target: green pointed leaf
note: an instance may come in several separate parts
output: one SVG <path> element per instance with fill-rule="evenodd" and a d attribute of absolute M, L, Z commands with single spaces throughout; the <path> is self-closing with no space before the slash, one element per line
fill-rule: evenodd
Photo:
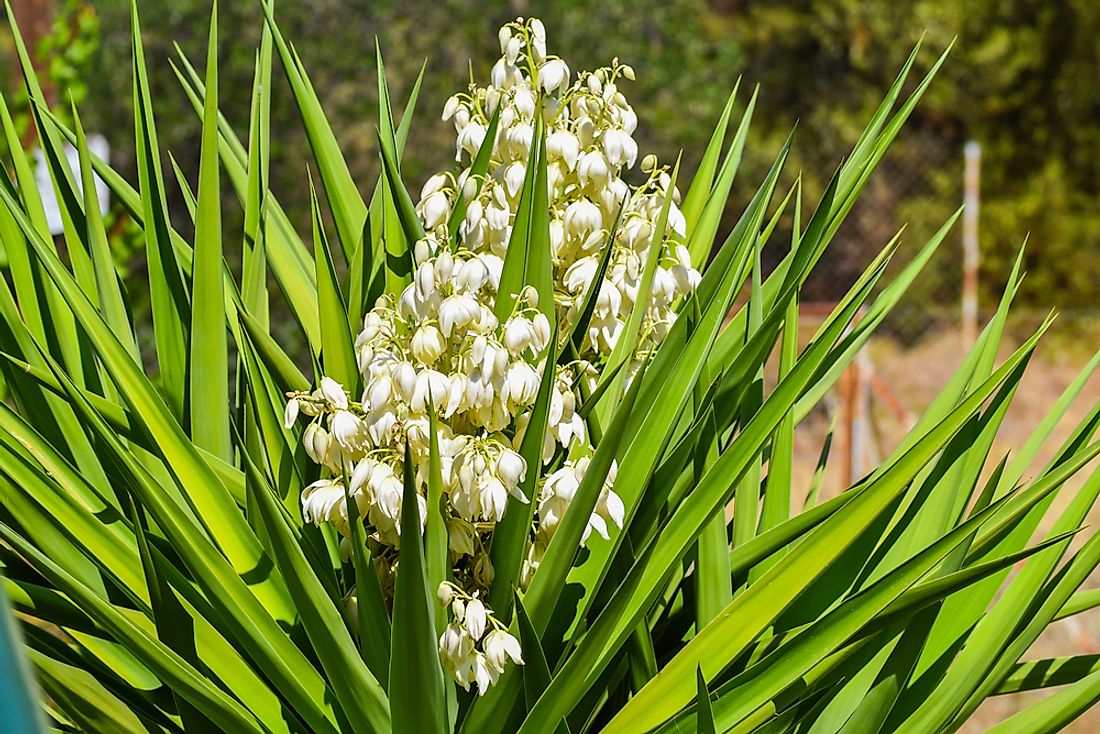
<path fill-rule="evenodd" d="M 45 731 L 42 713 L 38 703 L 39 695 L 33 682 L 23 648 L 23 643 L 15 623 L 4 588 L 0 585 L 0 730 L 36 734 Z"/>
<path fill-rule="evenodd" d="M 426 734 L 445 731 L 444 715 L 445 709 L 444 680 L 436 643 L 432 591 L 428 587 L 415 482 L 410 448 L 406 442 L 404 468 L 404 489 L 401 518 L 400 568 L 397 573 L 394 601 L 392 643 L 389 680 L 390 707 L 394 731 L 422 732 Z"/>
<path fill-rule="evenodd" d="M 538 310 L 554 323 L 553 275 L 550 255 L 549 212 L 545 150 L 545 129 L 538 116 L 527 162 L 525 176 L 498 287 L 494 308 L 495 315 L 503 324 L 512 313 L 518 296 L 524 286 L 531 285 L 538 295 Z"/>
<path fill-rule="evenodd" d="M 385 731 L 390 725 L 390 716 L 385 693 L 362 659 L 339 611 L 315 574 L 285 518 L 273 492 L 249 460 L 245 465 L 258 483 L 256 503 L 271 541 L 275 562 L 281 570 L 300 613 L 303 625 L 331 685 L 341 709 L 356 730 L 369 731 Z"/>
<path fill-rule="evenodd" d="M 166 646 L 140 630 L 114 608 L 27 543 L 7 525 L 0 524 L 0 535 L 34 563 L 36 569 L 75 600 L 94 620 L 116 638 L 122 640 L 161 679 L 224 730 L 263 733 L 263 728 L 255 718 L 236 701 L 216 687 L 201 674 Z"/>
<path fill-rule="evenodd" d="M 148 264 L 150 296 L 156 348 L 161 381 L 173 413 L 178 417 L 183 415 L 187 378 L 185 371 L 188 364 L 185 327 L 190 323 L 190 297 L 184 284 L 183 272 L 173 249 L 157 135 L 141 39 L 136 2 L 131 1 L 134 103 L 137 146 L 137 167 Z"/>
<path fill-rule="evenodd" d="M 222 280 L 222 251 L 220 177 L 217 153 L 217 3 L 212 11 L 208 48 L 205 109 L 203 123 L 192 278 L 193 298 L 191 320 L 188 400 L 191 436 L 196 445 L 226 460 L 231 460 L 233 451 L 230 435 L 230 407 L 228 383 L 228 350 Z"/>
<path fill-rule="evenodd" d="M 345 317 L 346 307 L 342 298 L 315 192 L 311 184 L 311 205 L 314 235 L 314 250 L 318 280 L 318 319 L 320 324 L 323 348 L 322 360 L 326 375 L 330 376 L 354 394 L 359 380 L 351 334 Z"/>
<path fill-rule="evenodd" d="M 540 639 L 532 624 L 521 599 L 517 594 L 515 600 L 516 619 L 521 647 L 524 656 L 523 673 L 523 682 L 526 705 L 530 707 L 549 683 L 552 677 Z M 567 722 L 562 718 L 555 730 L 555 734 L 569 734 L 570 729 Z"/>
<path fill-rule="evenodd" d="M 707 687 L 706 681 L 701 670 L 697 667 L 697 695 L 696 699 L 697 719 L 697 730 L 698 734 L 716 734 L 714 715 L 712 707 L 712 702 Z"/>
<path fill-rule="evenodd" d="M 348 257 L 355 242 L 360 237 L 367 214 L 367 209 L 350 174 L 334 134 L 327 120 L 317 95 L 297 56 L 283 36 L 274 18 L 274 4 L 268 0 L 263 0 L 262 5 L 275 47 L 280 57 L 305 129 L 337 228 L 339 242 L 344 256 Z"/>

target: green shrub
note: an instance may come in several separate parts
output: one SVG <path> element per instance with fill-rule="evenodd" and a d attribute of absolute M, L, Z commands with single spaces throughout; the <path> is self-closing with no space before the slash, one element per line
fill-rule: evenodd
<path fill-rule="evenodd" d="M 54 727 L 62 731 L 392 732 L 955 731 L 988 696 L 1064 684 L 1068 687 L 1001 726 L 1000 731 L 1054 731 L 1100 698 L 1095 655 L 1021 663 L 1021 655 L 1052 621 L 1100 603 L 1079 588 L 1100 560 L 1098 536 L 1069 552 L 1100 487 L 1092 474 L 1037 544 L 1030 541 L 1059 491 L 1100 452 L 1095 408 L 1034 478 L 1027 468 L 1096 365 L 1094 359 L 1014 457 L 990 456 L 994 438 L 1047 322 L 998 366 L 995 358 L 1020 273 L 965 361 L 896 450 L 851 488 L 825 502 L 793 482 L 794 428 L 825 395 L 943 241 L 954 216 L 888 284 L 880 283 L 895 247 L 890 242 L 799 353 L 799 291 L 944 58 L 903 98 L 915 51 L 813 212 L 804 217 L 801 188 L 776 192 L 789 140 L 729 236 L 715 248 L 721 215 L 745 144 L 753 103 L 726 143 L 735 90 L 690 186 L 633 142 L 637 117 L 621 91 L 635 74 L 625 63 L 577 74 L 548 52 L 538 20 L 507 24 L 489 86 L 472 85 L 444 106 L 457 131 L 456 168 L 429 180 L 415 205 L 400 177 L 400 160 L 417 93 L 396 120 L 378 55 L 380 178 L 368 199 L 352 180 L 305 71 L 265 5 L 269 18 L 257 58 L 248 134 L 240 137 L 218 113 L 217 34 L 213 24 L 204 78 L 182 57 L 178 75 L 204 121 L 197 190 L 187 198 L 194 239 L 173 228 L 135 11 L 133 33 L 138 182 L 136 188 L 89 153 L 77 116 L 71 128 L 47 109 L 22 51 L 36 127 L 66 221 L 62 249 L 49 238 L 27 157 L 17 151 L 0 187 L 0 229 L 11 277 L 0 282 L 0 341 L 12 402 L 0 407 L 0 558 Z M 272 57 L 280 57 L 314 154 L 313 232 L 299 236 L 267 186 Z M 98 174 L 145 232 L 154 335 L 138 339 L 92 189 Z M 272 335 L 274 303 L 284 301 L 310 354 L 288 354 Z M 224 177 L 242 202 L 244 231 L 224 232 L 219 201 Z M 761 272 L 765 246 L 785 252 L 773 272 Z M 80 150 L 79 176 L 65 165 L 64 144 Z M 778 350 L 778 378 L 764 380 L 764 364 Z M 241 273 L 226 266 L 229 249 L 240 248 Z M 789 237 L 776 229 L 785 214 L 796 223 Z"/>

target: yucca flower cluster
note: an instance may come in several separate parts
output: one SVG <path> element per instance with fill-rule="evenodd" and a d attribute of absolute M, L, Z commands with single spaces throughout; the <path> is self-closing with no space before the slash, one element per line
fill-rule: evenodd
<path fill-rule="evenodd" d="M 510 496 L 523 503 L 537 502 L 521 584 L 529 583 L 586 470 L 592 449 L 578 407 L 581 382 L 591 391 L 638 298 L 646 298 L 641 337 L 629 360 L 632 367 L 661 340 L 674 319 L 673 302 L 691 292 L 699 278 L 682 243 L 685 227 L 669 172 L 648 155 L 642 162 L 643 183 L 631 187 L 621 177 L 637 161 L 636 116 L 617 86 L 622 79 L 634 79 L 633 69 L 620 63 L 572 78 L 565 61 L 546 54 L 545 31 L 540 21 L 520 19 L 500 29 L 502 57 L 492 68 L 491 84 L 449 98 L 442 117 L 454 121 L 461 172 L 435 175 L 425 184 L 416 210 L 427 234 L 414 247 L 415 268 L 411 282 L 397 298 L 384 294 L 366 316 L 355 346 L 364 389 L 358 400 L 328 376 L 312 393 L 291 393 L 285 420 L 290 427 L 302 413 L 312 418 L 304 434 L 305 450 L 326 475 L 302 491 L 303 510 L 310 522 L 331 522 L 349 544 L 349 497 L 363 521 L 384 592 L 391 595 L 398 554 L 406 445 L 419 491 L 417 510 L 424 525 L 433 418 L 441 462 L 452 576 L 438 591 L 453 620 L 439 640 L 441 660 L 459 683 L 486 691 L 510 660 L 522 663 L 518 644 L 483 601 L 495 575 L 488 551 L 493 530 L 506 512 Z M 504 318 L 494 308 L 532 146 L 541 128 L 545 137 L 554 304 L 540 304 L 538 291 L 525 285 Z M 542 464 L 560 457 L 559 466 L 542 478 L 542 466 L 530 467 L 518 451 L 546 370 L 554 317 L 558 334 L 567 333 L 592 287 L 600 289 L 579 358 L 563 365 L 548 363 L 554 374 Z M 622 526 L 625 507 L 613 490 L 612 469 L 585 532 L 608 538 L 608 525 Z M 640 293 L 643 266 L 653 246 L 660 248 L 649 294 Z M 472 174 L 472 163 L 485 143 L 493 147 L 484 177 Z M 458 232 L 448 231 L 448 220 L 461 195 L 467 207 Z M 526 497 L 519 486 L 529 471 L 538 472 L 534 497 Z M 671 197 L 666 231 L 655 234 L 665 197 Z M 603 248 L 612 248 L 604 278 L 596 283 Z M 494 141 L 485 141 L 492 116 L 499 115 Z"/>

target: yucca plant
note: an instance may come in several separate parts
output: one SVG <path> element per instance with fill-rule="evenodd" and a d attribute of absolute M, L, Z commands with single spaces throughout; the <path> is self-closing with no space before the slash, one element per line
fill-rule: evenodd
<path fill-rule="evenodd" d="M 203 76 L 181 53 L 175 68 L 203 123 L 197 192 L 175 168 L 188 210 L 171 217 L 136 9 L 133 15 L 133 89 L 138 178 L 135 186 L 89 152 L 76 111 L 71 128 L 48 109 L 16 29 L 16 48 L 65 227 L 61 243 L 50 238 L 33 173 L 5 107 L 0 112 L 12 159 L 0 185 L 0 232 L 11 270 L 0 282 L 0 342 L 10 399 L 0 406 L 0 561 L 53 730 L 96 732 L 936 732 L 957 730 L 987 697 L 1059 685 L 1065 688 L 996 728 L 998 732 L 1055 731 L 1100 698 L 1098 656 L 1020 660 L 1049 623 L 1100 604 L 1098 594 L 1078 590 L 1100 560 L 1097 535 L 1070 549 L 1100 489 L 1100 475 L 1090 474 L 1040 541 L 1032 540 L 1060 490 L 1100 452 L 1095 407 L 1044 468 L 1028 468 L 1096 365 L 1094 358 L 1014 456 L 991 456 L 994 439 L 1046 323 L 998 366 L 997 357 L 1020 271 L 965 361 L 894 452 L 853 486 L 825 502 L 792 479 L 794 429 L 824 397 L 947 236 L 952 218 L 888 284 L 883 277 L 896 243 L 887 245 L 800 352 L 798 292 L 944 59 L 903 96 L 916 50 L 808 218 L 799 186 L 778 192 L 788 141 L 728 236 L 715 242 L 746 139 L 756 94 L 728 143 L 736 88 L 682 199 L 678 169 L 641 156 L 631 135 L 638 120 L 619 88 L 635 74 L 625 63 L 577 75 L 548 51 L 541 22 L 521 19 L 505 26 L 489 86 L 472 85 L 444 106 L 457 131 L 457 167 L 429 180 L 416 204 L 401 179 L 400 160 L 420 81 L 396 120 L 378 55 L 380 176 L 368 199 L 351 176 L 304 68 L 266 4 L 248 130 L 241 135 L 219 114 L 216 21 Z M 270 88 L 277 55 L 315 156 L 312 232 L 300 234 L 267 186 Z M 93 191 L 99 175 L 145 235 L 152 337 L 140 341 Z M 309 351 L 298 355 L 272 337 L 271 320 L 290 313 Z M 228 181 L 243 210 L 243 232 L 224 231 L 220 188 Z M 32 728 L 36 706 L 6 680 L 4 701 Z M 764 247 L 785 253 L 771 273 L 761 271 Z M 65 162 L 66 143 L 80 151 L 79 176 Z M 194 221 L 193 240 L 172 226 L 183 216 Z"/>

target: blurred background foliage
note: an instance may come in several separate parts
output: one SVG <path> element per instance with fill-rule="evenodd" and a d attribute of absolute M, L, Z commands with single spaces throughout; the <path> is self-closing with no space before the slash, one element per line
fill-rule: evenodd
<path fill-rule="evenodd" d="M 791 180 L 801 171 L 810 197 L 816 196 L 919 38 L 937 52 L 957 38 L 954 52 L 859 204 L 806 297 L 826 301 L 847 289 L 851 278 L 901 225 L 909 224 L 905 242 L 915 249 L 962 201 L 962 146 L 971 138 L 983 144 L 981 229 L 983 302 L 994 302 L 1025 233 L 1030 235 L 1023 303 L 1072 311 L 1091 311 L 1100 250 L 1100 83 L 1100 4 L 1092 0 L 916 0 L 870 3 L 859 0 L 557 0 L 552 3 L 446 0 L 307 0 L 277 4 L 280 23 L 306 64 L 356 178 L 368 186 L 376 174 L 374 39 L 381 44 L 394 93 L 406 95 L 425 60 L 428 68 L 402 170 L 415 191 L 430 174 L 453 165 L 453 130 L 438 118 L 445 98 L 468 84 L 470 72 L 483 79 L 497 53 L 495 28 L 516 15 L 539 15 L 548 27 L 551 48 L 577 69 L 604 65 L 614 54 L 637 69 L 637 82 L 625 89 L 642 122 L 637 136 L 641 149 L 671 161 L 682 148 L 689 173 L 704 146 L 730 87 L 742 76 L 741 106 L 757 83 L 762 89 L 732 207 L 740 207 L 796 121 L 796 144 L 787 169 Z M 26 31 L 49 16 L 38 50 L 57 102 L 80 101 L 85 126 L 107 136 L 115 166 L 132 171 L 128 0 L 16 0 L 15 9 Z M 210 0 L 142 0 L 145 40 L 162 144 L 193 175 L 199 151 L 199 122 L 172 71 L 173 42 L 201 66 Z M 258 1 L 221 3 L 221 86 L 225 114 L 244 132 L 253 62 L 263 16 Z M 293 218 L 308 227 L 308 146 L 284 81 L 277 77 L 273 111 L 272 187 Z M 960 267 L 955 248 L 924 281 L 909 307 L 917 325 L 957 302 Z M 120 268 L 139 272 L 142 264 L 123 220 L 115 225 Z M 7 34 L 0 44 L 11 71 L 5 90 L 17 110 L 20 102 Z M 226 206 L 226 231 L 241 230 L 236 206 Z"/>

